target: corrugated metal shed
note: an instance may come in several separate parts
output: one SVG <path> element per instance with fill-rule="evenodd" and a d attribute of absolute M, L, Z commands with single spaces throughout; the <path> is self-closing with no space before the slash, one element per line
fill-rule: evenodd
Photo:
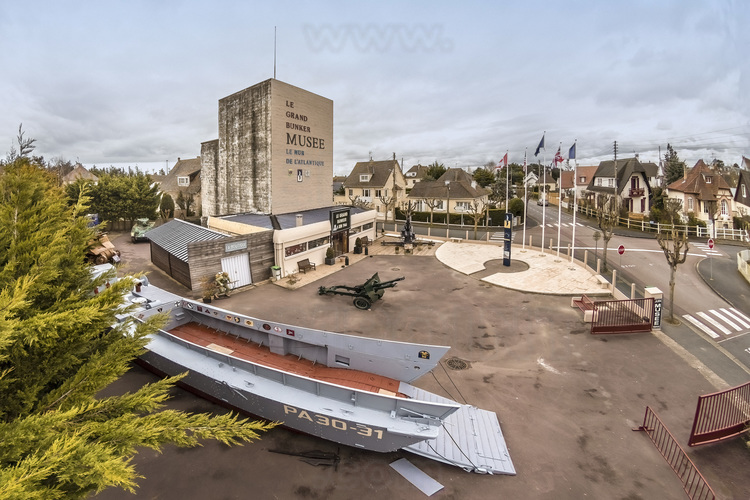
<path fill-rule="evenodd" d="M 183 262 L 187 262 L 188 258 L 188 244 L 190 243 L 227 238 L 228 236 L 200 226 L 177 219 L 171 221 L 147 232 L 146 237 L 152 242 Z"/>

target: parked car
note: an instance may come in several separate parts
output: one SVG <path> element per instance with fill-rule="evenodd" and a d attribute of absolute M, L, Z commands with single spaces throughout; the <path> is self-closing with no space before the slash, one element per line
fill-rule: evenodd
<path fill-rule="evenodd" d="M 537 205 L 542 206 L 548 206 L 549 204 L 548 200 L 540 198 L 537 202 Z"/>

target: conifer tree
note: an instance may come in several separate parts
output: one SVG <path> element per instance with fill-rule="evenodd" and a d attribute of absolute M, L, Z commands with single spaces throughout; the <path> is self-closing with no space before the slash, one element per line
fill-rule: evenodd
<path fill-rule="evenodd" d="M 116 323 L 123 292 L 132 286 L 132 279 L 124 278 L 97 295 L 92 290 L 102 281 L 92 280 L 89 267 L 84 263 L 84 254 L 92 232 L 85 217 L 87 199 L 84 191 L 73 206 L 67 205 L 65 192 L 50 174 L 26 158 L 18 158 L 0 172 L 0 444 L 0 499 L 57 499 L 80 498 L 114 485 L 134 493 L 138 477 L 131 460 L 140 448 L 160 449 L 163 445 L 194 446 L 204 439 L 215 439 L 229 445 L 252 441 L 275 424 L 243 420 L 234 415 L 191 414 L 163 409 L 168 390 L 180 377 L 167 378 L 126 395 L 98 398 L 97 393 L 125 373 L 136 356 L 144 350 L 149 338 L 163 319 L 135 324 L 132 320 Z"/>

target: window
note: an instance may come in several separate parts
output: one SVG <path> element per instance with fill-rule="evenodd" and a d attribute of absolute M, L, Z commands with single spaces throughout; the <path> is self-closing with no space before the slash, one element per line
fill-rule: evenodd
<path fill-rule="evenodd" d="M 372 223 L 367 223 L 362 226 L 362 231 L 365 231 L 373 228 L 374 224 Z"/>
<path fill-rule="evenodd" d="M 444 210 L 444 204 L 442 200 L 441 200 L 437 202 L 435 206 L 435 210 Z"/>
<path fill-rule="evenodd" d="M 584 184 L 586 183 L 586 177 L 584 176 L 580 176 L 579 179 L 579 183 Z"/>
<path fill-rule="evenodd" d="M 178 186 L 189 186 L 190 182 L 189 177 L 185 176 L 178 176 Z"/>
<path fill-rule="evenodd" d="M 711 176 L 707 176 L 706 175 L 705 180 L 707 184 L 711 184 L 712 182 L 712 178 Z"/>
<path fill-rule="evenodd" d="M 614 179 L 610 178 L 608 180 L 608 187 L 613 187 L 614 185 Z"/>
<path fill-rule="evenodd" d="M 745 183 L 741 185 L 741 190 L 742 196 L 743 198 L 747 196 Z"/>
<path fill-rule="evenodd" d="M 353 196 L 353 189 L 349 189 L 348 192 L 349 196 Z"/>
<path fill-rule="evenodd" d="M 369 182 L 370 178 L 370 175 L 368 174 L 360 174 L 360 182 Z"/>
<path fill-rule="evenodd" d="M 456 202 L 455 207 L 456 212 L 460 211 L 468 211 L 469 209 L 469 202 L 465 202 L 461 201 L 462 202 Z"/>
<path fill-rule="evenodd" d="M 692 197 L 688 197 L 687 203 L 688 209 L 688 211 L 693 211 L 694 209 L 694 201 Z"/>
<path fill-rule="evenodd" d="M 322 237 L 324 238 L 319 238 L 308 242 L 308 249 L 311 249 L 326 245 L 326 247 L 329 243 L 329 238 L 327 237 Z"/>
<path fill-rule="evenodd" d="M 726 200 L 722 200 L 721 203 L 721 215 L 723 216 L 727 216 L 728 214 L 728 205 Z"/>
<path fill-rule="evenodd" d="M 371 194 L 371 190 L 369 189 L 363 189 L 363 197 L 366 198 L 370 198 Z"/>
<path fill-rule="evenodd" d="M 597 186 L 602 186 L 602 178 L 597 178 Z"/>
<path fill-rule="evenodd" d="M 375 197 L 378 198 L 382 197 L 382 190 L 380 189 L 376 189 L 375 192 Z"/>
<path fill-rule="evenodd" d="M 285 248 L 285 257 L 289 257 L 299 253 L 303 252 L 307 249 L 306 247 L 306 243 L 300 243 L 302 244 L 293 245 Z"/>

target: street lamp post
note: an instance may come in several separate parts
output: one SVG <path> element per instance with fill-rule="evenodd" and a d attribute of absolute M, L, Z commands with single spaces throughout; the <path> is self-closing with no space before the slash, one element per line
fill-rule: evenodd
<path fill-rule="evenodd" d="M 446 216 L 447 232 L 446 237 L 450 239 L 449 231 L 450 233 L 450 181 L 446 180 L 445 184 L 447 188 L 447 193 Z"/>

